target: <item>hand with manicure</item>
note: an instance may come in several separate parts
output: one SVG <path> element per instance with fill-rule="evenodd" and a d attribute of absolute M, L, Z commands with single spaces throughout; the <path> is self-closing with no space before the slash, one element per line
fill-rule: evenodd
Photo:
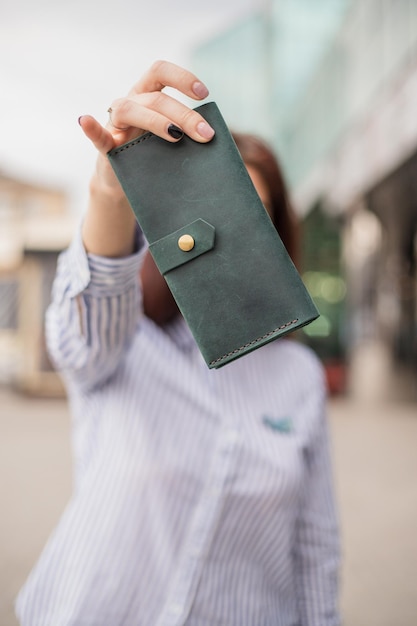
<path fill-rule="evenodd" d="M 180 140 L 184 133 L 196 141 L 204 143 L 212 139 L 215 133 L 202 116 L 163 91 L 164 87 L 171 87 L 195 100 L 202 100 L 208 96 L 208 89 L 194 74 L 172 63 L 165 61 L 156 61 L 144 75 L 132 88 L 126 97 L 115 99 L 109 110 L 109 121 L 105 128 L 91 116 L 85 114 L 79 118 L 79 122 L 86 136 L 90 139 L 101 155 L 105 156 L 109 150 L 133 138 L 146 131 L 150 131 L 168 141 L 174 142 Z M 105 170 L 106 184 L 114 184 L 112 171 L 107 166 Z"/>
<path fill-rule="evenodd" d="M 107 159 L 107 153 L 112 149 L 136 137 L 146 131 L 150 131 L 170 142 L 180 141 L 184 133 L 201 144 L 210 141 L 214 135 L 214 131 L 200 114 L 163 91 L 165 87 L 170 87 L 199 102 L 208 96 L 208 89 L 193 73 L 168 61 L 156 61 L 131 89 L 127 96 L 113 101 L 109 109 L 109 121 L 105 127 L 90 115 L 84 115 L 79 118 L 79 123 L 84 133 L 98 151 L 97 167 L 91 183 L 89 207 L 83 225 L 83 240 L 88 251 L 103 256 L 123 256 L 132 252 L 133 246 L 134 217 L 118 181 Z"/>

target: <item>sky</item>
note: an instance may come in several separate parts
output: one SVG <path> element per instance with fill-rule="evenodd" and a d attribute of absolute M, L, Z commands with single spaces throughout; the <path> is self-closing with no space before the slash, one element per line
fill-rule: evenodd
<path fill-rule="evenodd" d="M 65 2 L 56 0 L 3 0 L 0 24 L 0 172 L 26 181 L 62 189 L 68 193 L 71 210 L 82 212 L 87 198 L 88 182 L 95 163 L 95 152 L 76 122 L 81 114 L 92 114 L 104 124 L 107 119 L 107 109 L 114 99 L 124 95 L 154 60 L 163 58 L 187 67 L 193 48 L 209 39 L 259 8 L 264 0 L 123 0 L 73 0 Z"/>

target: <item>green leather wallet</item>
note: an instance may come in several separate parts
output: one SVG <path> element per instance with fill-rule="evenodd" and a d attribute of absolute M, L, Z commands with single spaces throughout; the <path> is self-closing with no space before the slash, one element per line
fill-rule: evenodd
<path fill-rule="evenodd" d="M 147 240 L 156 264 L 163 275 L 189 327 L 209 368 L 217 368 L 285 334 L 311 322 L 318 317 L 318 312 L 270 219 L 254 187 L 228 128 L 216 104 L 212 102 L 196 108 L 216 131 L 214 139 L 203 145 L 185 136 L 177 143 L 168 142 L 149 132 L 109 152 L 108 157 Z"/>

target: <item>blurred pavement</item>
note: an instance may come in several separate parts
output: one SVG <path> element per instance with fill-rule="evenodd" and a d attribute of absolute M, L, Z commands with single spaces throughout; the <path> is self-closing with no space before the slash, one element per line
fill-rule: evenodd
<path fill-rule="evenodd" d="M 417 403 L 383 402 L 370 401 L 363 397 L 360 402 L 337 398 L 330 401 L 330 414 L 337 495 L 339 503 L 343 537 L 344 562 L 342 574 L 342 608 L 345 626 L 417 626 Z M 12 605 L 15 596 L 55 524 L 69 497 L 71 482 L 69 416 L 65 401 L 23 397 L 5 389 L 0 390 L 0 626 L 16 626 Z"/>

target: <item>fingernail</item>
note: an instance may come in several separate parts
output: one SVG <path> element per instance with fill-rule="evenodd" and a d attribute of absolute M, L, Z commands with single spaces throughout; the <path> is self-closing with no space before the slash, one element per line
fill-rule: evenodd
<path fill-rule="evenodd" d="M 83 115 L 82 115 L 78 117 L 78 123 L 81 127 L 81 119 L 85 116 Z"/>
<path fill-rule="evenodd" d="M 206 139 L 210 139 L 214 136 L 215 132 L 206 122 L 200 122 L 197 126 L 197 131 L 201 137 L 205 138 Z"/>
<path fill-rule="evenodd" d="M 167 131 L 169 135 L 173 138 L 178 140 L 182 138 L 184 134 L 181 128 L 171 123 L 168 127 Z"/>
<path fill-rule="evenodd" d="M 203 83 L 197 81 L 193 83 L 192 89 L 195 95 L 202 99 L 208 96 L 209 92 L 207 88 Z"/>

